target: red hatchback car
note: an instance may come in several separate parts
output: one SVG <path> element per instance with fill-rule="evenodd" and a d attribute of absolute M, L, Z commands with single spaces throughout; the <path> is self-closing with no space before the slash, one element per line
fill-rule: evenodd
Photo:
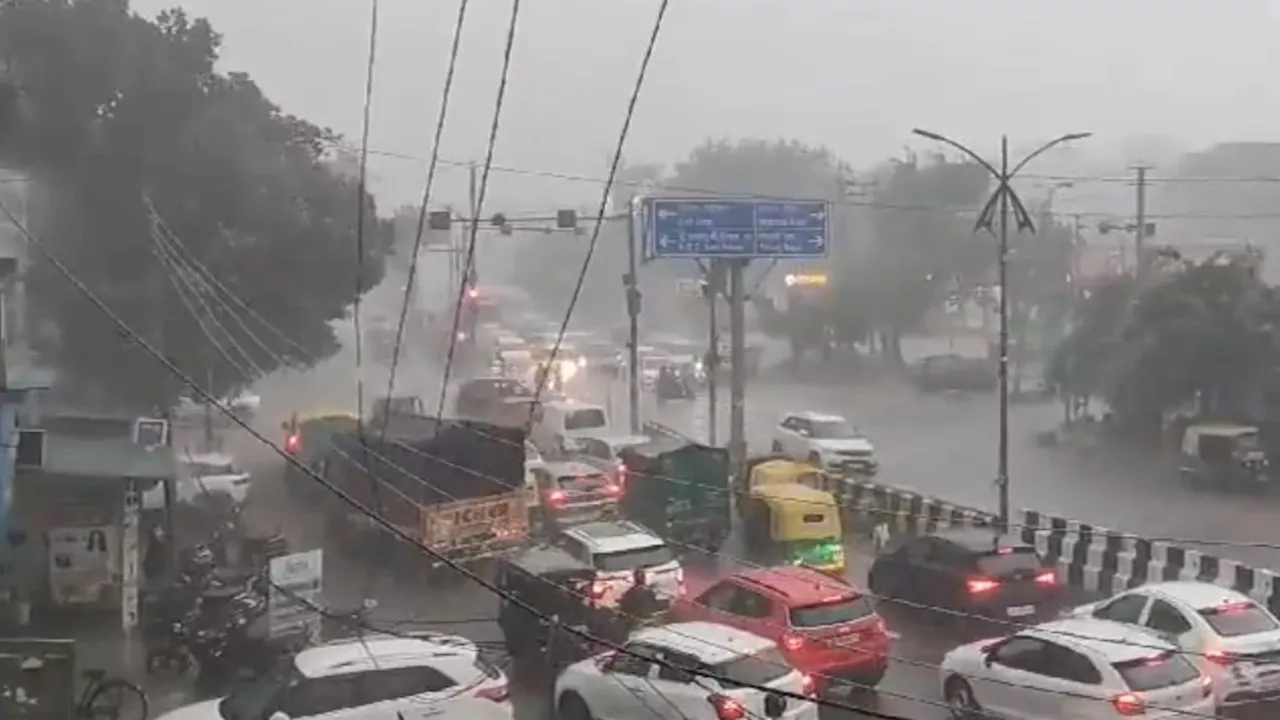
<path fill-rule="evenodd" d="M 845 582 L 815 570 L 798 566 L 780 566 L 774 568 L 749 570 L 722 579 L 696 597 L 683 597 L 672 606 L 672 616 L 679 621 L 710 621 L 749 631 L 776 641 L 795 668 L 814 676 L 821 690 L 859 689 L 876 685 L 886 672 L 892 635 L 876 611 L 872 599 Z"/>

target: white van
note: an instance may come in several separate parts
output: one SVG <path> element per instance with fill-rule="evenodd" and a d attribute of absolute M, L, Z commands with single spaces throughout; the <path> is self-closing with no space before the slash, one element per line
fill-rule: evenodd
<path fill-rule="evenodd" d="M 541 419 L 532 428 L 530 439 L 539 450 L 546 454 L 556 457 L 576 450 L 576 438 L 584 436 L 596 436 L 609 427 L 609 419 L 607 411 L 602 406 L 569 399 L 544 402 Z"/>

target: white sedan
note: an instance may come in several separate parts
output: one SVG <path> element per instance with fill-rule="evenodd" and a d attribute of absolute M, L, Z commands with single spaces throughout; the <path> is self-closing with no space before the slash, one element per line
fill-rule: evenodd
<path fill-rule="evenodd" d="M 814 695 L 814 680 L 791 666 L 774 642 L 757 635 L 719 624 L 696 622 L 673 624 L 639 631 L 626 644 L 627 653 L 608 653 L 567 666 L 556 681 L 554 695 L 561 720 L 747 720 L 751 718 L 769 718 L 773 720 L 818 720 L 817 704 L 747 686 L 761 686 L 791 694 Z M 710 673 L 727 679 L 728 683 L 691 674 L 679 667 L 703 667 Z"/>
<path fill-rule="evenodd" d="M 1212 718 L 1215 714 L 1213 681 L 1169 643 L 1144 630 L 1109 621 L 1090 619 L 1065 619 L 1030 628 L 1004 638 L 965 644 L 947 653 L 939 667 L 943 694 L 955 718 L 997 718 L 1008 720 L 1106 720 L 1139 717 L 1157 720 L 1192 717 Z"/>
<path fill-rule="evenodd" d="M 802 462 L 808 462 L 816 467 L 835 472 L 850 471 L 868 475 L 875 475 L 879 469 L 874 447 L 868 438 L 842 416 L 813 412 L 793 412 L 784 414 L 775 430 L 772 451 Z"/>
<path fill-rule="evenodd" d="M 1105 601 L 1079 607 L 1072 611 L 1073 616 L 1103 619 L 1144 627 L 1158 633 L 1178 646 L 1207 673 L 1214 677 L 1220 708 L 1280 698 L 1280 621 L 1270 611 L 1242 593 L 1209 583 L 1175 581 L 1148 584 L 1117 595 Z"/>

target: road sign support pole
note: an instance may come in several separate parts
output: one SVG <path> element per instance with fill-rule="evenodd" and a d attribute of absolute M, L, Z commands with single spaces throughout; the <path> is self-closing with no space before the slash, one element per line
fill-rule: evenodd
<path fill-rule="evenodd" d="M 718 411 L 719 403 L 718 392 L 720 360 L 719 344 L 720 340 L 717 312 L 718 302 L 724 291 L 724 264 L 718 260 L 712 260 L 709 266 L 705 287 L 705 293 L 708 310 L 708 350 L 706 354 L 705 368 L 708 385 L 708 444 L 715 447 L 718 443 Z"/>
<path fill-rule="evenodd" d="M 749 261 L 743 260 L 729 260 L 729 265 L 731 357 L 730 400 L 730 454 L 735 473 L 740 473 L 745 464 L 747 453 L 745 427 L 745 395 L 747 375 L 747 365 L 745 335 L 745 304 L 744 269 Z"/>
<path fill-rule="evenodd" d="M 633 434 L 639 434 L 641 430 L 640 393 L 639 332 L 639 320 L 641 309 L 641 294 L 638 282 L 638 265 L 639 243 L 637 203 L 633 201 L 630 207 L 627 220 L 628 270 L 623 280 L 629 325 L 627 348 L 627 373 L 630 429 Z"/>

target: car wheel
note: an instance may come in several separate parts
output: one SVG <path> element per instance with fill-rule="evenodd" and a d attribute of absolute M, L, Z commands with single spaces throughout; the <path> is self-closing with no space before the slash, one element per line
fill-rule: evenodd
<path fill-rule="evenodd" d="M 964 679 L 957 677 L 951 677 L 944 685 L 944 695 L 952 717 L 956 720 L 972 720 L 982 716 L 982 709 L 976 698 L 970 685 Z"/>
<path fill-rule="evenodd" d="M 575 693 L 570 692 L 563 696 L 558 702 L 559 716 L 565 720 L 593 720 L 591 712 L 589 708 L 580 696 Z"/>
<path fill-rule="evenodd" d="M 778 440 L 773 440 L 771 448 L 771 452 L 774 454 L 781 454 L 783 451 L 782 445 Z"/>

